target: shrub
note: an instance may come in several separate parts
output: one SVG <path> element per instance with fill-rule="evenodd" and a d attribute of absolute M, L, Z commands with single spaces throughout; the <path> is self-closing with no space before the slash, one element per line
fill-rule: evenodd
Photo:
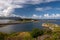
<path fill-rule="evenodd" d="M 36 28 L 32 30 L 31 35 L 33 38 L 37 38 L 39 36 L 43 35 L 43 31 L 37 28 Z"/>

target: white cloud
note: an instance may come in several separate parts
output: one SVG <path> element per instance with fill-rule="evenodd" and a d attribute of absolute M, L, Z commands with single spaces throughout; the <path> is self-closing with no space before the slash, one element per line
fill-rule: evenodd
<path fill-rule="evenodd" d="M 47 13 L 47 14 L 42 15 L 38 15 L 34 14 L 33 13 L 32 18 L 37 19 L 59 19 L 60 18 L 60 14 L 51 14 L 51 15 Z"/>
<path fill-rule="evenodd" d="M 24 5 L 14 4 L 19 2 L 15 2 L 12 0 L 0 0 L 0 16 L 5 16 L 6 17 L 11 16 L 11 15 L 14 16 L 14 15 L 12 15 L 12 14 L 13 10 L 16 8 L 22 8 L 23 6 Z M 19 0 L 17 0 L 17 1 L 18 1 Z"/>
<path fill-rule="evenodd" d="M 47 2 L 56 1 L 58 0 L 45 0 Z"/>
<path fill-rule="evenodd" d="M 41 15 L 39 15 L 39 16 L 35 14 L 33 14 L 31 18 L 35 19 L 39 19 L 43 16 Z"/>
<path fill-rule="evenodd" d="M 60 0 L 30 0 L 30 4 L 36 4 L 43 3 L 55 1 L 60 1 Z"/>
<path fill-rule="evenodd" d="M 60 14 L 53 14 L 49 15 L 49 13 L 48 16 L 44 16 L 44 18 L 51 19 L 59 19 L 60 18 Z M 47 15 L 47 14 L 43 14 L 46 15 Z"/>
<path fill-rule="evenodd" d="M 17 4 L 36 4 L 48 2 L 54 1 L 58 1 L 56 0 L 14 0 L 14 3 Z"/>
<path fill-rule="evenodd" d="M 12 12 L 13 12 L 15 8 L 23 8 L 24 6 L 24 4 L 37 4 L 46 2 L 57 1 L 55 0 L 44 0 L 46 1 L 42 0 L 0 0 L 0 16 L 4 16 L 7 17 L 11 15 L 15 16 L 17 15 L 13 15 Z M 48 7 L 48 9 L 49 9 L 49 8 Z M 40 10 L 40 9 L 39 8 L 39 10 Z M 19 15 L 18 14 L 18 16 L 19 16 Z"/>
<path fill-rule="evenodd" d="M 55 1 L 60 1 L 58 0 L 27 0 L 27 4 L 36 4 L 43 3 Z"/>
<path fill-rule="evenodd" d="M 36 8 L 36 11 L 43 11 L 52 9 L 54 8 L 50 7 L 39 8 L 40 7 Z"/>
<path fill-rule="evenodd" d="M 60 10 L 60 8 L 55 8 L 47 6 L 48 7 L 38 7 L 34 9 L 37 11 L 43 11 L 55 9 L 56 10 Z"/>
<path fill-rule="evenodd" d="M 41 8 L 36 8 L 36 11 L 43 11 L 45 9 Z"/>
<path fill-rule="evenodd" d="M 49 17 L 49 14 L 44 14 L 44 17 Z"/>

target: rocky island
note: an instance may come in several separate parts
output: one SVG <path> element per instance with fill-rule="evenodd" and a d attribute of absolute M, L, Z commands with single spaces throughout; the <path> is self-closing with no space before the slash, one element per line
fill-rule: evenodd
<path fill-rule="evenodd" d="M 43 27 L 51 29 L 53 31 L 60 31 L 60 25 L 51 23 L 43 23 L 42 25 Z"/>

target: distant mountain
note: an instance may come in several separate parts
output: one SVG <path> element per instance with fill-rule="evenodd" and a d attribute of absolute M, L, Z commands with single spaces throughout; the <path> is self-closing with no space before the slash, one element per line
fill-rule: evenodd
<path fill-rule="evenodd" d="M 18 17 L 0 17 L 0 20 L 4 19 L 15 20 L 19 20 L 23 18 Z"/>

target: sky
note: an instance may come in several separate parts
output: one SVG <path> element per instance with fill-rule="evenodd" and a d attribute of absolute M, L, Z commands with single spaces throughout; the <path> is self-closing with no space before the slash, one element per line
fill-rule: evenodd
<path fill-rule="evenodd" d="M 15 17 L 28 18 L 41 19 L 60 19 L 60 0 L 0 0 L 0 17 Z"/>

